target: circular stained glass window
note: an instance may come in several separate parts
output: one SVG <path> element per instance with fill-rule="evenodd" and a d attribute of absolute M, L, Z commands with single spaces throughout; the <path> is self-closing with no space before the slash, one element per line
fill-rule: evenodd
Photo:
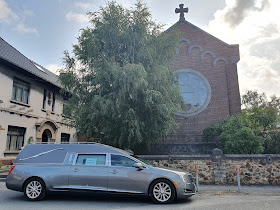
<path fill-rule="evenodd" d="M 210 85 L 207 79 L 200 73 L 196 71 L 188 69 L 183 69 L 175 71 L 176 79 L 180 87 L 180 92 L 182 96 L 186 106 L 186 111 L 183 111 L 181 108 L 178 112 L 179 115 L 190 116 L 197 114 L 201 112 L 206 108 L 210 101 L 211 95 L 211 90 Z"/>

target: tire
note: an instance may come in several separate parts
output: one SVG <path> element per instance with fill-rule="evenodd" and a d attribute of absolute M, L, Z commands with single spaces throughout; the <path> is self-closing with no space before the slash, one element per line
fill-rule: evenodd
<path fill-rule="evenodd" d="M 45 184 L 42 179 L 36 178 L 31 178 L 25 183 L 24 190 L 24 195 L 27 200 L 32 201 L 39 201 L 45 198 L 46 194 L 46 189 Z"/>
<path fill-rule="evenodd" d="M 160 204 L 164 204 L 171 203 L 173 202 L 176 196 L 176 190 L 173 184 L 173 183 L 168 180 L 164 179 L 156 179 L 151 185 L 149 189 L 149 195 L 151 199 L 154 203 Z"/>

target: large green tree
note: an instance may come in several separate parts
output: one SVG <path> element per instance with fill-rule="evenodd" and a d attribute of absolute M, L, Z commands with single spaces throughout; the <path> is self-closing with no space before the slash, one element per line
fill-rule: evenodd
<path fill-rule="evenodd" d="M 151 144 L 166 135 L 175 125 L 173 114 L 178 108 L 178 104 L 182 104 L 179 88 L 174 83 L 174 77 L 169 65 L 173 57 L 178 38 L 178 32 L 162 33 L 162 26 L 153 21 L 150 13 L 145 5 L 138 1 L 134 8 L 129 10 L 114 2 L 109 2 L 97 12 L 88 14 L 92 26 L 81 30 L 77 45 L 73 45 L 73 57 L 65 51 L 64 68 L 59 76 L 63 87 L 62 93 L 71 93 L 64 115 L 72 119 L 80 135 L 85 135 L 88 139 L 122 148 L 137 150 L 149 148 Z"/>

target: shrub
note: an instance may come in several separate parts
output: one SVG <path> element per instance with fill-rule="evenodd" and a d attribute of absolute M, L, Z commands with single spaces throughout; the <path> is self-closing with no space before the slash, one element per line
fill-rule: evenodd
<path fill-rule="evenodd" d="M 250 116 L 247 112 L 243 111 L 240 115 L 230 117 L 221 123 L 217 125 L 212 125 L 204 130 L 204 136 L 206 140 L 213 140 L 217 139 L 221 141 L 224 153 L 229 154 L 255 154 L 262 153 L 264 149 L 263 144 L 263 138 L 261 135 L 261 129 L 255 121 L 251 121 Z"/>
<path fill-rule="evenodd" d="M 220 136 L 223 130 L 222 129 L 222 124 L 213 124 L 209 126 L 203 131 L 204 138 L 207 142 L 214 141 L 215 141 L 219 140 L 219 136 Z"/>
<path fill-rule="evenodd" d="M 264 143 L 264 153 L 267 154 L 280 154 L 280 132 L 278 131 L 271 131 L 273 132 L 269 132 L 266 137 Z"/>

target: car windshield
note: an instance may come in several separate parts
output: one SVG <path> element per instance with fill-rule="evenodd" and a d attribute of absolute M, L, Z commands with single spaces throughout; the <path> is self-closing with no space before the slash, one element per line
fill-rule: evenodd
<path fill-rule="evenodd" d="M 147 165 L 153 166 L 152 165 L 152 164 L 142 159 L 137 156 L 133 155 L 131 155 L 131 156 L 144 163 Z"/>

